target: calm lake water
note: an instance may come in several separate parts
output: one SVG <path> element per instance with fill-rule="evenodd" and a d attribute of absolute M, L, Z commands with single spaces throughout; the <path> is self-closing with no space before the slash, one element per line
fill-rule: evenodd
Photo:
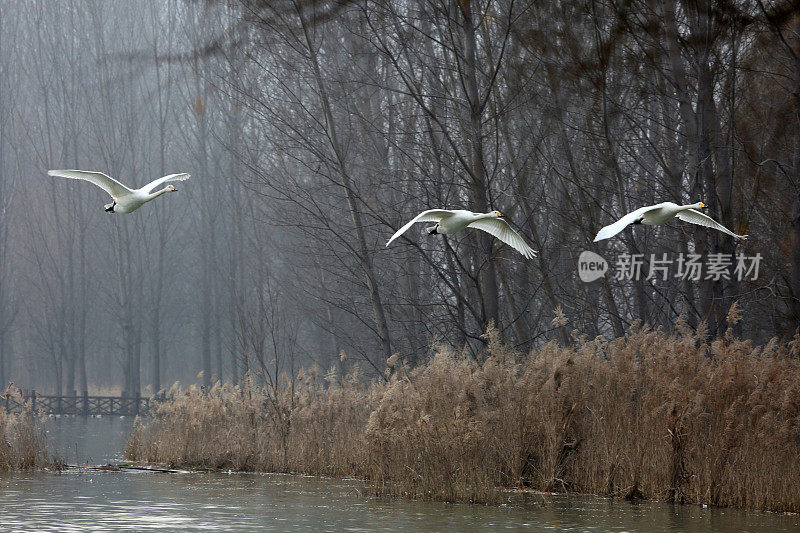
<path fill-rule="evenodd" d="M 635 532 L 686 531 L 699 532 L 722 531 L 800 531 L 800 517 L 652 503 L 632 503 L 587 496 L 547 495 L 530 497 L 531 502 L 505 506 L 479 506 L 381 500 L 365 495 L 365 485 L 357 481 L 283 475 L 186 473 L 180 474 L 80 471 L 70 470 L 60 474 L 47 473 L 0 475 L 0 531 L 116 531 L 123 530 L 300 531 L 617 531 Z M 48 433 L 66 461 L 95 464 L 118 460 L 132 420 L 64 418 L 48 422 Z"/>

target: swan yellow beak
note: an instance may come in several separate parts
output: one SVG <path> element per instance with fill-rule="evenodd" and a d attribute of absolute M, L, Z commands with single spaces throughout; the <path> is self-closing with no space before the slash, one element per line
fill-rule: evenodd
<path fill-rule="evenodd" d="M 498 217 L 502 217 L 502 215 L 498 210 L 497 215 Z"/>
<path fill-rule="evenodd" d="M 700 203 L 702 208 L 706 208 L 707 207 L 706 204 L 702 203 L 701 201 Z"/>
<path fill-rule="evenodd" d="M 170 190 L 173 191 L 175 191 L 176 190 L 174 186 L 170 186 Z"/>

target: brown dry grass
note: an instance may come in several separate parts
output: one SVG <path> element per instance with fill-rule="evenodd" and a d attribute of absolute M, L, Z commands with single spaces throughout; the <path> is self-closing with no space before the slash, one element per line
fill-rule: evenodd
<path fill-rule="evenodd" d="M 525 356 L 507 349 L 492 332 L 484 357 L 477 361 L 441 347 L 427 363 L 413 369 L 397 368 L 388 382 L 362 383 L 355 366 L 346 380 L 305 371 L 275 394 L 248 381 L 236 387 L 217 385 L 207 395 L 194 388 L 172 390 L 172 399 L 159 407 L 152 421 L 134 431 L 125 454 L 130 459 L 190 466 L 357 476 L 371 480 L 377 493 L 451 501 L 493 502 L 500 494 L 499 487 L 527 487 L 543 490 L 563 490 L 782 511 L 800 511 L 800 336 L 786 344 L 773 341 L 761 347 L 729 336 L 705 344 L 705 332 L 690 333 L 679 325 L 676 334 L 636 327 L 628 336 L 610 341 L 584 338 L 568 349 L 551 342 Z"/>
<path fill-rule="evenodd" d="M 236 386 L 216 384 L 207 394 L 194 385 L 182 390 L 176 385 L 167 393 L 170 399 L 157 407 L 151 422 L 144 426 L 137 423 L 126 447 L 126 457 L 135 460 L 193 467 L 198 466 L 238 470 L 283 472 L 296 471 L 333 475 L 365 474 L 366 455 L 363 430 L 375 392 L 360 383 L 358 369 L 354 369 L 344 380 L 337 380 L 333 373 L 321 379 L 316 369 L 301 373 L 293 387 L 286 383 L 276 394 L 270 389 L 256 386 L 248 379 Z"/>
<path fill-rule="evenodd" d="M 53 460 L 48 457 L 46 447 L 46 439 L 43 427 L 36 416 L 29 410 L 16 414 L 7 414 L 0 409 L 0 472 L 6 472 L 14 470 L 27 470 L 38 469 L 53 466 Z"/>

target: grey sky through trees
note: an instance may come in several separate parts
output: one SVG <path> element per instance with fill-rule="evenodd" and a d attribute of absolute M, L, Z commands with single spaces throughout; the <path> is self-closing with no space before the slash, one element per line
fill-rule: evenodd
<path fill-rule="evenodd" d="M 393 352 L 410 362 L 427 357 L 432 343 L 447 343 L 475 353 L 490 322 L 520 350 L 549 341 L 623 334 L 638 320 L 670 329 L 680 319 L 693 329 L 705 322 L 711 336 L 726 331 L 725 313 L 736 300 L 745 318 L 737 326 L 746 337 L 792 336 L 800 323 L 800 129 L 798 20 L 792 4 L 669 0 L 542 2 L 429 0 L 344 2 L 50 1 L 4 1 L 0 13 L 0 381 L 45 391 L 107 390 L 150 393 L 174 382 L 238 380 L 247 372 L 273 386 L 302 365 L 337 366 L 341 350 L 375 376 Z M 430 237 L 414 227 L 388 249 L 383 244 L 411 216 L 431 207 L 500 210 L 540 255 L 529 262 L 480 231 Z M 129 215 L 106 215 L 103 192 L 89 184 L 49 178 L 51 168 L 98 170 L 137 186 L 165 174 L 188 171 L 193 177 L 172 194 Z M 726 235 L 685 224 L 629 228 L 612 240 L 592 244 L 596 230 L 636 207 L 662 201 L 705 202 L 715 220 L 752 238 L 739 245 Z M 723 254 L 734 259 L 719 278 L 677 276 L 678 256 Z M 578 277 L 578 256 L 589 249 L 609 261 L 609 274 L 587 284 Z M 642 253 L 642 279 L 615 279 L 618 258 Z M 758 279 L 737 279 L 735 255 L 762 256 Z M 663 253 L 676 264 L 667 279 L 645 276 Z"/>

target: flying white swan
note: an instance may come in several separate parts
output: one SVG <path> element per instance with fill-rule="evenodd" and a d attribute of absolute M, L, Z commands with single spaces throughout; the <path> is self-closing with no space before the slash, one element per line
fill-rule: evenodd
<path fill-rule="evenodd" d="M 701 202 L 682 206 L 671 202 L 664 202 L 654 205 L 640 208 L 626 215 L 616 222 L 602 228 L 595 237 L 594 242 L 610 238 L 621 232 L 626 227 L 631 224 L 658 225 L 676 217 L 684 221 L 718 230 L 732 236 L 738 240 L 745 240 L 748 236 L 736 234 L 697 209 L 706 208 L 705 204 Z"/>
<path fill-rule="evenodd" d="M 181 181 L 189 179 L 190 175 L 186 173 L 172 174 L 161 177 L 138 189 L 132 190 L 104 173 L 99 172 L 76 170 L 49 170 L 48 175 L 52 176 L 89 181 L 106 191 L 112 198 L 112 203 L 104 205 L 105 211 L 112 213 L 129 213 L 137 209 L 147 202 L 167 192 L 172 192 L 178 190 L 173 186 L 168 186 L 160 190 L 153 192 L 155 188 L 166 182 L 175 181 Z"/>
<path fill-rule="evenodd" d="M 518 233 L 514 231 L 504 219 L 499 211 L 492 211 L 488 213 L 475 213 L 464 210 L 454 210 L 432 209 L 421 213 L 394 233 L 385 246 L 387 246 L 405 232 L 414 224 L 418 222 L 436 222 L 435 226 L 426 227 L 427 233 L 431 235 L 438 234 L 451 234 L 459 231 L 467 227 L 477 228 L 490 234 L 512 247 L 528 259 L 535 257 L 536 253 L 523 239 Z"/>

